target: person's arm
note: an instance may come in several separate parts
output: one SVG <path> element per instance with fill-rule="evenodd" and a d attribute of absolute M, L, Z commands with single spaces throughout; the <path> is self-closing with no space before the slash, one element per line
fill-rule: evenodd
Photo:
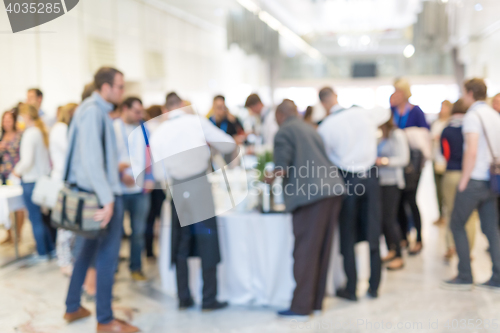
<path fill-rule="evenodd" d="M 471 177 L 471 175 L 475 167 L 479 140 L 479 133 L 467 133 L 465 136 L 465 149 L 463 158 L 462 173 L 461 179 L 459 183 L 458 189 L 461 193 L 466 189 Z"/>
<path fill-rule="evenodd" d="M 426 128 L 430 131 L 430 127 L 426 120 L 424 112 L 422 111 L 420 107 L 416 106 L 415 105 L 416 119 L 416 126 L 419 127 Z"/>
<path fill-rule="evenodd" d="M 285 177 L 288 167 L 292 165 L 294 156 L 294 144 L 285 131 L 281 130 L 276 134 L 274 141 L 274 159 L 275 169 L 272 174 L 266 175 L 265 179 L 266 183 L 272 183 L 276 177 Z"/>
<path fill-rule="evenodd" d="M 105 206 L 114 202 L 114 194 L 108 182 L 106 166 L 104 158 L 103 145 L 102 141 L 104 128 L 104 116 L 101 111 L 96 107 L 89 107 L 81 117 L 79 127 L 80 134 L 85 133 L 85 135 L 80 136 L 79 146 L 81 165 L 87 178 L 89 181 L 93 190 L 97 196 L 101 205 Z"/>
<path fill-rule="evenodd" d="M 236 144 L 233 138 L 220 129 L 214 125 L 208 120 L 200 117 L 199 120 L 200 120 L 203 133 L 207 142 L 218 151 L 223 154 L 228 154 L 233 152 L 236 148 Z"/>
<path fill-rule="evenodd" d="M 377 127 L 381 126 L 389 120 L 391 116 L 391 111 L 392 110 L 381 107 L 375 107 L 375 108 L 367 110 L 368 117 L 372 120 Z"/>
<path fill-rule="evenodd" d="M 1 154 L 5 153 L 8 149 L 7 144 L 8 144 L 7 140 L 3 139 L 5 140 L 0 141 L 0 154 Z"/>
<path fill-rule="evenodd" d="M 37 132 L 29 130 L 25 132 L 21 141 L 20 148 L 20 160 L 16 165 L 13 171 L 13 175 L 20 177 L 32 168 L 34 164 L 35 152 L 35 147 L 37 140 L 42 140 L 42 138 L 37 135 L 36 136 Z"/>
<path fill-rule="evenodd" d="M 404 167 L 408 165 L 410 161 L 410 151 L 408 142 L 405 133 L 401 130 L 396 130 L 394 133 L 397 143 L 395 147 L 395 153 L 393 157 L 389 157 L 387 166 L 392 167 Z"/>
<path fill-rule="evenodd" d="M 59 126 L 62 124 L 56 124 L 51 130 L 49 138 L 49 149 L 50 157 L 52 161 L 52 175 L 57 174 L 61 174 L 65 171 L 63 171 L 65 163 L 65 155 L 68 150 L 67 127 Z"/>
<path fill-rule="evenodd" d="M 127 148 L 127 143 L 123 140 L 128 139 L 126 135 L 124 135 L 123 130 L 122 123 L 121 119 L 117 119 L 113 122 L 113 126 L 117 143 L 117 147 L 119 166 L 120 180 L 125 186 L 130 187 L 134 186 L 136 184 L 134 178 L 129 174 L 125 172 L 131 168 L 131 159 L 129 154 L 133 155 L 132 150 L 130 153 Z"/>

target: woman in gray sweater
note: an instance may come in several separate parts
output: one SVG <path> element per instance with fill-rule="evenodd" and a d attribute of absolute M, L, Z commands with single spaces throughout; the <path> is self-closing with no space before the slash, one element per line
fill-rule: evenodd
<path fill-rule="evenodd" d="M 388 257 L 383 258 L 383 262 L 388 263 L 387 269 L 392 270 L 398 270 L 404 268 L 404 263 L 401 253 L 401 238 L 400 229 L 397 223 L 398 206 L 401 194 L 401 190 L 405 188 L 404 169 L 409 163 L 410 159 L 409 145 L 404 131 L 395 126 L 392 117 L 389 121 L 381 126 L 382 136 L 378 145 L 378 155 L 377 164 L 381 189 L 383 231 L 389 251 Z"/>

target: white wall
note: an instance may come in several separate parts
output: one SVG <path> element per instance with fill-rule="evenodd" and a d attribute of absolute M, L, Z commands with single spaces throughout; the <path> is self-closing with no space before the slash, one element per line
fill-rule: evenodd
<path fill-rule="evenodd" d="M 465 74 L 466 78 L 478 77 L 485 78 L 488 84 L 488 94 L 492 96 L 500 92 L 500 63 L 498 56 L 500 53 L 500 23 L 498 14 L 500 10 L 500 1 L 496 0 L 483 0 L 479 1 L 467 1 L 462 4 L 458 3 L 455 7 L 452 7 L 452 13 L 456 18 L 456 36 L 453 36 L 459 48 L 460 59 L 466 66 L 466 70 Z M 479 11 L 475 10 L 475 5 L 480 2 L 483 9 Z"/>
<path fill-rule="evenodd" d="M 207 112 L 214 94 L 228 94 L 228 105 L 232 107 L 244 104 L 245 95 L 229 96 L 236 91 L 268 91 L 268 73 L 266 63 L 254 56 L 248 56 L 236 47 L 227 50 L 225 29 L 217 27 L 209 28 L 189 23 L 160 9 L 146 4 L 139 0 L 85 0 L 69 13 L 53 21 L 21 33 L 11 34 L 6 12 L 0 9 L 0 57 L 0 113 L 25 99 L 26 90 L 31 87 L 40 87 L 45 95 L 43 110 L 54 115 L 57 106 L 70 102 L 79 102 L 84 85 L 92 80 L 93 69 L 96 65 L 91 39 L 110 43 L 114 52 L 114 61 L 102 65 L 113 65 L 124 72 L 131 92 L 140 94 L 147 105 L 154 103 L 164 103 L 165 93 L 170 90 L 176 90 L 183 98 L 191 100 L 202 114 Z M 146 69 L 147 53 L 161 54 L 164 71 L 158 78 L 148 78 Z"/>

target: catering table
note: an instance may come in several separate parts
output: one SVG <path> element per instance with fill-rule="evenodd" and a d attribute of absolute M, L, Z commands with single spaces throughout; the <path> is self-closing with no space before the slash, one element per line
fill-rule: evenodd
<path fill-rule="evenodd" d="M 294 239 L 290 214 L 262 214 L 258 212 L 244 212 L 241 205 L 218 216 L 219 238 L 222 260 L 218 267 L 218 298 L 234 305 L 248 305 L 282 307 L 289 306 L 295 285 L 293 274 L 293 247 Z M 175 267 L 170 267 L 170 257 L 171 219 L 170 202 L 166 202 L 162 211 L 162 225 L 160 237 L 160 251 L 159 266 L 163 291 L 172 296 L 176 296 L 176 284 Z M 426 207 L 422 212 L 423 221 L 433 221 L 438 217 L 438 213 L 432 162 L 427 161 L 420 181 L 417 201 L 420 207 Z M 333 295 L 336 288 L 344 285 L 346 279 L 343 268 L 342 257 L 339 252 L 339 235 L 338 227 L 335 231 L 327 285 L 327 295 Z M 370 274 L 369 247 L 366 241 L 355 246 L 359 290 L 367 289 Z M 200 303 L 202 283 L 200 261 L 198 257 L 189 260 L 190 287 L 196 302 Z M 384 241 L 381 237 L 381 251 L 382 257 L 388 252 Z M 216 207 L 218 197 L 216 193 Z"/>
<path fill-rule="evenodd" d="M 20 210 L 25 208 L 23 197 L 22 198 L 23 190 L 20 185 L 5 185 L 0 187 L 0 226 L 4 226 L 6 229 L 10 229 L 11 225 L 10 217 L 10 213 Z M 2 265 L 2 266 L 6 266 L 10 264 L 14 263 L 22 259 L 19 254 L 19 251 L 17 223 L 13 223 L 14 237 L 15 259 Z"/>
<path fill-rule="evenodd" d="M 218 269 L 218 298 L 234 305 L 248 305 L 282 307 L 288 306 L 291 300 L 295 284 L 293 276 L 293 247 L 294 239 L 290 214 L 262 214 L 258 212 L 239 213 L 231 211 L 218 217 L 219 237 L 222 261 Z M 159 268 L 164 292 L 172 296 L 176 296 L 176 284 L 175 267 L 170 267 L 170 203 L 166 203 L 163 210 L 163 219 L 160 238 L 160 249 Z M 334 287 L 342 284 L 345 278 L 341 266 L 341 262 L 338 252 L 338 237 L 336 237 L 330 268 L 327 290 L 329 294 L 333 293 Z M 189 259 L 190 277 L 190 285 L 193 296 L 197 302 L 201 302 L 201 292 L 202 284 L 200 258 Z"/>

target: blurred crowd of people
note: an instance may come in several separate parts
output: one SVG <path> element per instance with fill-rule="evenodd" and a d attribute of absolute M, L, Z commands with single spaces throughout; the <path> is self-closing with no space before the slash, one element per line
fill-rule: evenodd
<path fill-rule="evenodd" d="M 274 146 L 274 171 L 266 173 L 265 181 L 272 184 L 277 177 L 284 179 L 286 211 L 293 214 L 295 290 L 290 308 L 278 313 L 285 318 L 302 318 L 322 309 L 333 237 L 337 224 L 340 235 L 340 246 L 347 283 L 335 293 L 338 297 L 353 301 L 358 298 L 355 247 L 356 242 L 369 241 L 371 271 L 368 297 L 378 298 L 382 267 L 392 271 L 405 268 L 404 254 L 417 255 L 423 250 L 422 223 L 417 200 L 417 189 L 426 161 L 433 162 L 440 216 L 435 225 L 446 227 L 447 262 L 457 253 L 459 259 L 458 276 L 443 283 L 444 288 L 470 290 L 473 285 L 470 257 L 478 222 L 488 239 L 493 268 L 491 280 L 477 286 L 500 291 L 500 243 L 497 193 L 490 186 L 495 159 L 500 156 L 500 95 L 495 96 L 491 107 L 486 103 L 487 87 L 482 79 L 465 81 L 462 98 L 454 103 L 444 101 L 438 118 L 430 126 L 421 108 L 410 103 L 411 91 L 409 83 L 403 79 L 396 80 L 390 101 L 391 110 L 380 108 L 369 110 L 356 106 L 345 108 L 339 105 L 335 90 L 329 86 L 319 90 L 319 99 L 327 114 L 321 122 L 313 122 L 313 106 L 301 116 L 293 100 L 284 100 L 275 110 L 265 106 L 257 94 L 250 95 L 244 103 L 250 114 L 242 120 L 229 112 L 223 95 L 216 96 L 206 118 L 189 112 L 189 103 L 173 92 L 167 95 L 165 105 L 153 105 L 146 109 L 138 96 L 123 98 L 125 81 L 122 72 L 112 68 L 101 68 L 96 74 L 93 82 L 85 87 L 80 104 L 71 103 L 59 108 L 55 122 L 42 111 L 43 93 L 38 89 L 29 89 L 25 101 L 2 115 L 2 125 L 0 174 L 4 185 L 14 184 L 19 179 L 36 243 L 37 255 L 30 260 L 33 265 L 56 257 L 63 273 L 71 277 L 66 303 L 65 319 L 70 323 L 89 316 L 90 312 L 81 306 L 81 294 L 96 301 L 97 332 L 139 332 L 138 328 L 114 318 L 111 306 L 113 285 L 121 242 L 124 235 L 124 212 L 128 212 L 130 219 L 130 270 L 133 281 L 146 281 L 142 263 L 143 251 L 148 258 L 154 258 L 155 225 L 167 196 L 154 172 L 148 145 L 158 143 L 170 155 L 208 144 L 223 154 L 231 154 L 237 145 L 260 143 Z M 217 300 L 216 266 L 221 261 L 217 232 L 216 217 L 200 218 L 201 222 L 184 226 L 181 221 L 183 216 L 195 216 L 200 209 L 199 195 L 209 196 L 208 206 L 213 206 L 208 185 L 200 183 L 199 193 L 179 192 L 180 201 L 172 200 L 172 249 L 170 261 L 176 267 L 179 308 L 186 309 L 195 305 L 188 286 L 188 256 L 201 256 L 204 283 L 202 308 L 210 311 L 224 308 L 229 304 Z M 86 238 L 71 231 L 51 227 L 51 210 L 32 201 L 37 181 L 46 176 L 72 184 L 81 191 L 97 194 L 101 207 L 94 216 L 108 231 L 96 239 Z M 195 148 L 188 164 L 167 160 L 163 166 L 175 185 L 206 175 L 211 156 Z M 137 128 L 142 128 L 147 142 L 140 163 L 144 171 L 140 184 L 133 170 L 129 137 Z M 305 177 L 294 171 L 312 166 L 338 172 L 312 172 Z M 24 210 L 15 213 L 18 230 L 23 230 Z M 385 237 L 388 255 L 381 258 L 380 235 Z M 196 132 L 200 125 L 203 130 L 202 142 Z M 341 191 L 323 191 L 327 186 Z M 11 233 L 3 242 L 12 242 Z M 414 228 L 416 239 L 409 237 Z"/>

